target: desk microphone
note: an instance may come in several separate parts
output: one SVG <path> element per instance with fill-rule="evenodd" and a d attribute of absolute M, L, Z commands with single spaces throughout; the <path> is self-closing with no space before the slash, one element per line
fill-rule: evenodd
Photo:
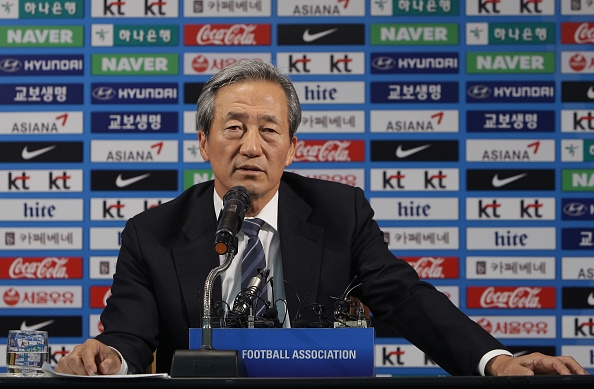
<path fill-rule="evenodd" d="M 216 252 L 220 255 L 226 254 L 233 239 L 240 230 L 245 214 L 250 206 L 250 199 L 247 190 L 242 186 L 235 186 L 226 193 L 223 199 L 223 208 L 219 216 L 214 246 Z"/>
<path fill-rule="evenodd" d="M 233 304 L 232 312 L 240 316 L 245 316 L 249 315 L 253 301 L 257 299 L 261 292 L 262 288 L 265 284 L 269 273 L 269 269 L 261 269 L 257 275 L 252 278 L 246 288 L 239 293 L 236 297 Z"/>

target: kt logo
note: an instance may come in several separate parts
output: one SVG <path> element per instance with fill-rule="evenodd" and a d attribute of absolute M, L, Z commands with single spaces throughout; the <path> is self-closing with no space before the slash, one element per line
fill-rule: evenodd
<path fill-rule="evenodd" d="M 427 171 L 424 172 L 424 188 L 427 189 L 431 188 L 434 189 L 446 189 L 446 184 L 445 186 L 444 181 L 448 176 L 440 170 L 435 174 L 431 174 Z M 406 174 L 402 174 L 400 170 L 395 173 L 397 174 L 388 175 L 386 171 L 383 172 L 382 182 L 383 184 L 383 188 L 398 189 L 404 189 L 403 181 L 406 177 Z"/>
<path fill-rule="evenodd" d="M 103 15 L 121 16 L 125 16 L 125 12 L 124 12 L 122 7 L 126 5 L 126 1 L 112 0 L 103 0 Z M 144 15 L 154 15 L 165 16 L 166 14 L 162 8 L 168 3 L 165 1 L 144 0 Z"/>
<path fill-rule="evenodd" d="M 123 219 L 125 217 L 122 213 L 122 211 L 125 206 L 120 200 L 118 200 L 114 203 L 109 204 L 107 201 L 103 201 L 103 218 L 119 219 Z"/>
<path fill-rule="evenodd" d="M 594 114 L 593 116 L 591 112 L 589 112 L 585 115 L 578 116 L 578 113 L 574 112 L 573 115 L 573 128 L 577 130 L 594 130 Z"/>
<path fill-rule="evenodd" d="M 542 9 L 540 7 L 542 0 L 520 0 L 519 2 L 521 14 L 538 14 L 542 13 Z M 499 9 L 499 5 L 502 0 L 479 0 L 479 13 L 494 14 L 500 14 L 501 10 Z"/>
<path fill-rule="evenodd" d="M 304 73 L 310 73 L 311 71 L 308 66 L 311 61 L 312 60 L 306 56 L 308 55 L 304 54 L 303 54 L 301 58 L 294 58 L 293 55 L 289 55 L 289 72 Z"/>
<path fill-rule="evenodd" d="M 342 58 L 337 58 L 333 55 L 330 56 L 330 69 L 331 73 L 352 73 L 352 69 L 349 68 L 349 64 L 353 61 L 351 57 L 350 59 L 346 53 Z"/>
<path fill-rule="evenodd" d="M 388 351 L 386 347 L 382 347 L 382 365 L 390 365 L 394 366 L 398 365 L 402 366 L 404 363 L 401 358 L 404 355 L 405 351 L 401 350 L 399 346 L 393 351 Z"/>

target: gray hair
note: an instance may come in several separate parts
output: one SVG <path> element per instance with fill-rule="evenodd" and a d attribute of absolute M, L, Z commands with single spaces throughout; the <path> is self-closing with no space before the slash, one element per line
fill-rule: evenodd
<path fill-rule="evenodd" d="M 252 81 L 268 81 L 277 84 L 284 90 L 288 105 L 289 135 L 291 140 L 301 122 L 301 109 L 299 99 L 296 91 L 293 85 L 287 76 L 283 74 L 275 67 L 271 64 L 256 60 L 246 59 L 235 62 L 217 73 L 208 81 L 204 85 L 197 102 L 197 107 L 196 124 L 197 130 L 202 130 L 208 139 L 211 124 L 215 110 L 214 101 L 219 89 L 226 86 L 241 82 Z"/>

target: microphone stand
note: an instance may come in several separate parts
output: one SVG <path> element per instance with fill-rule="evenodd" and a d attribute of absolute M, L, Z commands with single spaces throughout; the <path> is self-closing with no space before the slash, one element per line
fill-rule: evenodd
<path fill-rule="evenodd" d="M 179 349 L 175 351 L 173 356 L 170 375 L 173 377 L 234 377 L 247 376 L 247 372 L 243 361 L 239 358 L 239 354 L 237 350 L 215 350 L 212 345 L 211 304 L 212 289 L 214 280 L 223 272 L 228 269 L 237 252 L 238 240 L 235 235 L 231 241 L 222 264 L 218 267 L 211 270 L 206 279 L 204 289 L 202 327 L 202 345 L 200 349 L 196 350 L 191 350 Z"/>
<path fill-rule="evenodd" d="M 223 262 L 220 266 L 211 270 L 206 279 L 204 287 L 203 310 L 202 335 L 202 345 L 201 350 L 213 350 L 212 341 L 211 309 L 212 298 L 211 300 L 213 282 L 220 274 L 228 269 L 237 252 L 238 240 L 236 236 L 235 236 L 230 243 Z"/>

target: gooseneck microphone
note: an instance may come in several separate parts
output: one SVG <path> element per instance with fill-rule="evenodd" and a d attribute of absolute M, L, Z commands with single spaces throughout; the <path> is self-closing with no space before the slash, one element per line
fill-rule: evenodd
<path fill-rule="evenodd" d="M 246 212 L 250 206 L 250 199 L 247 190 L 242 186 L 235 186 L 226 193 L 223 199 L 223 208 L 219 216 L 217 229 L 215 237 L 214 248 L 216 252 L 220 255 L 226 254 L 233 239 L 239 231 Z"/>

